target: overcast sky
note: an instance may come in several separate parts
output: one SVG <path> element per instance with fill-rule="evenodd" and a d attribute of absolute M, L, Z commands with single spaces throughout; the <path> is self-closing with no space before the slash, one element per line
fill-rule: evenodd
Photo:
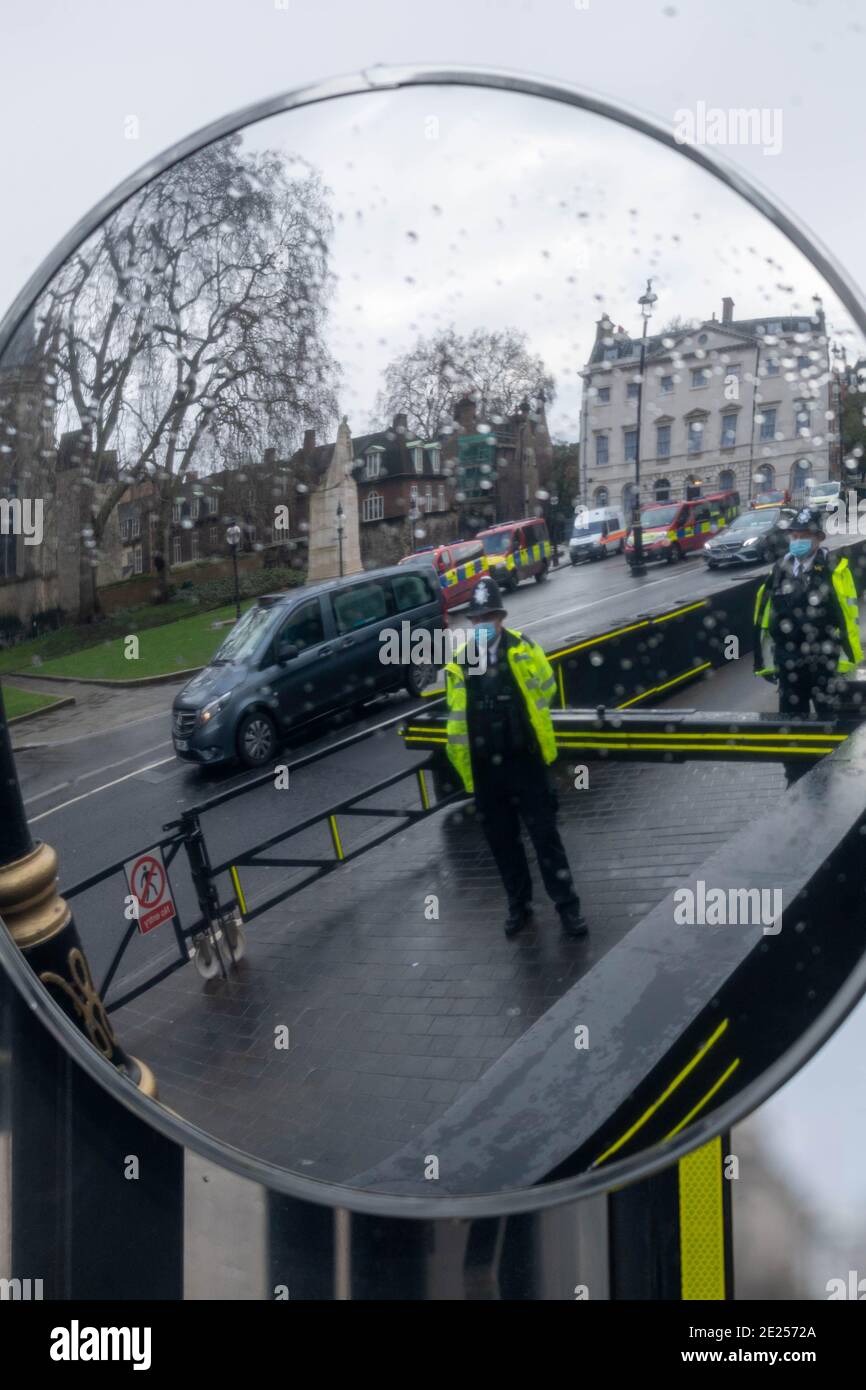
<path fill-rule="evenodd" d="M 379 63 L 450 62 L 508 67 L 580 85 L 632 105 L 673 126 L 678 109 L 759 107 L 782 113 L 781 151 L 767 155 L 760 144 L 719 150 L 795 211 L 860 283 L 866 282 L 866 237 L 864 233 L 862 93 L 866 51 L 866 8 L 861 0 L 517 0 L 439 0 L 431 6 L 401 0 L 150 0 L 144 5 L 122 0 L 4 0 L 1 16 L 0 175 L 3 197 L 0 306 L 4 309 L 55 243 L 110 188 L 165 147 L 233 109 L 307 82 Z M 827 1211 L 843 1214 L 850 1201 L 866 1208 L 866 1172 L 861 1161 L 866 1129 L 862 1102 L 866 1016 L 862 1007 L 833 1043 L 763 1112 L 805 1188 Z M 719 312 L 720 266 L 711 275 L 693 313 Z M 635 274 L 622 282 L 623 305 L 644 273 L 643 259 L 634 256 Z M 361 409 L 365 386 L 359 373 L 346 408 Z M 541 344 L 546 350 L 563 328 L 556 320 Z M 749 295 L 725 290 L 738 299 L 737 312 L 746 312 Z M 546 327 L 539 312 L 532 327 L 540 336 Z M 648 185 L 643 179 L 640 204 L 647 207 Z"/>

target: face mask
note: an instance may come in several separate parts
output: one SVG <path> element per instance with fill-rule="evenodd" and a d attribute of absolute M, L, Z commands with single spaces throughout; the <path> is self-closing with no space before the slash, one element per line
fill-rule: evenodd
<path fill-rule="evenodd" d="M 801 559 L 805 558 L 811 553 L 812 543 L 809 539 L 793 539 L 789 541 L 789 554 L 794 557 Z"/>
<path fill-rule="evenodd" d="M 481 623 L 476 626 L 477 641 L 480 650 L 485 650 L 492 646 L 496 640 L 497 632 L 495 625 L 491 623 Z"/>

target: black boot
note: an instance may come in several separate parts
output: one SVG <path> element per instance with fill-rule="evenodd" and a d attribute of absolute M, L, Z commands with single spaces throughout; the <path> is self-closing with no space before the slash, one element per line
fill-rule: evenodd
<path fill-rule="evenodd" d="M 589 932 L 588 924 L 580 909 L 579 902 L 575 902 L 558 907 L 563 932 L 571 938 L 584 938 Z"/>
<path fill-rule="evenodd" d="M 506 937 L 510 938 L 516 935 L 525 927 L 531 924 L 533 920 L 533 911 L 531 903 L 510 905 L 508 916 L 505 923 L 504 929 Z"/>

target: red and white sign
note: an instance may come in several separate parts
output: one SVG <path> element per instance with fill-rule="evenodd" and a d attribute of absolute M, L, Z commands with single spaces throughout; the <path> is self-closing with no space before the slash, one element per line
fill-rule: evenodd
<path fill-rule="evenodd" d="M 127 862 L 124 866 L 131 895 L 135 898 L 138 904 L 138 921 L 140 932 L 146 933 L 174 917 L 176 912 L 167 872 L 160 848 L 155 848 Z"/>

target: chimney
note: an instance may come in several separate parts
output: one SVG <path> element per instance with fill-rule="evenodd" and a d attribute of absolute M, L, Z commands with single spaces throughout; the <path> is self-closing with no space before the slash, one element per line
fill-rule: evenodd
<path fill-rule="evenodd" d="M 734 302 L 731 298 L 726 296 L 722 301 L 722 324 L 727 325 L 731 324 L 733 320 L 733 316 Z"/>
<path fill-rule="evenodd" d="M 600 319 L 596 321 L 596 336 L 595 340 L 596 344 L 603 338 L 611 335 L 613 330 L 613 326 L 611 321 L 605 313 Z"/>
<path fill-rule="evenodd" d="M 392 427 L 394 432 L 405 434 L 407 429 L 407 417 L 406 413 L 399 413 L 394 415 Z"/>
<path fill-rule="evenodd" d="M 454 417 L 460 428 L 467 432 L 474 432 L 476 423 L 476 403 L 470 396 L 463 396 L 454 406 Z"/>
<path fill-rule="evenodd" d="M 302 448 L 304 455 L 310 454 L 315 447 L 316 432 L 314 428 L 305 429 Z"/>
<path fill-rule="evenodd" d="M 269 447 L 264 450 L 263 460 L 265 468 L 275 468 L 277 460 L 275 447 Z"/>

